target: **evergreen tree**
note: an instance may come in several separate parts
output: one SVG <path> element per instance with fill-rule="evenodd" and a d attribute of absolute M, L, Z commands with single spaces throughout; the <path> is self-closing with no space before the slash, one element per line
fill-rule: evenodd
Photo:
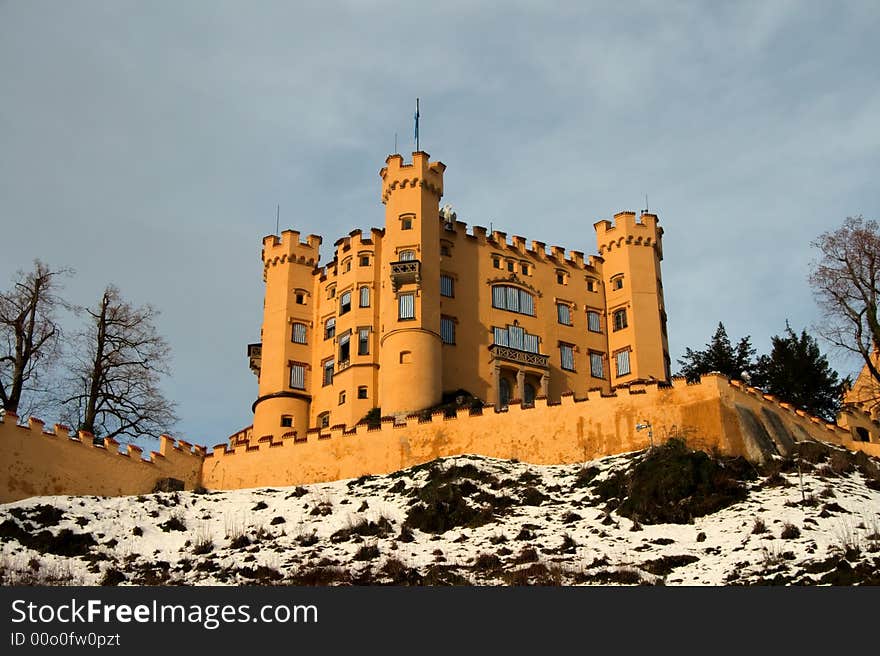
<path fill-rule="evenodd" d="M 804 330 L 797 336 L 786 321 L 785 334 L 772 337 L 772 349 L 770 355 L 762 355 L 758 360 L 752 376 L 753 384 L 784 401 L 791 403 L 829 421 L 833 421 L 839 411 L 841 399 L 841 383 L 836 372 L 832 370 L 825 356 L 820 351 L 817 341 Z"/>
<path fill-rule="evenodd" d="M 754 366 L 753 359 L 755 355 L 755 350 L 751 345 L 749 336 L 742 338 L 735 347 L 731 343 L 723 323 L 719 322 L 718 327 L 711 340 L 703 351 L 697 351 L 687 348 L 684 357 L 677 361 L 682 368 L 678 374 L 683 376 L 690 382 L 695 382 L 699 380 L 701 375 L 713 372 L 718 372 L 734 379 L 740 379 L 750 374 Z"/>

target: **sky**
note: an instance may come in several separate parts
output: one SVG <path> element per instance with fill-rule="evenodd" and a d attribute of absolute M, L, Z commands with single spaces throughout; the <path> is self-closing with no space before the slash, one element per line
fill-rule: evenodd
<path fill-rule="evenodd" d="M 212 446 L 251 422 L 257 386 L 246 356 L 246 344 L 259 341 L 262 302 L 261 238 L 274 232 L 278 204 L 281 227 L 324 235 L 323 262 L 338 237 L 385 222 L 378 173 L 397 141 L 402 154 L 412 152 L 415 98 L 421 98 L 420 147 L 447 165 L 443 203 L 452 203 L 460 220 L 595 254 L 594 221 L 648 205 L 665 228 L 663 272 L 673 370 L 686 347 L 702 348 L 722 320 L 733 340 L 749 334 L 760 354 L 786 326 L 809 329 L 822 320 L 806 279 L 817 253 L 809 243 L 850 216 L 880 217 L 880 88 L 876 67 L 876 36 L 880 31 L 880 6 L 875 2 L 487 2 L 401 3 L 379 2 L 70 2 L 0 0 L 0 288 L 35 259 L 75 269 L 63 292 L 72 304 L 94 304 L 107 284 L 117 284 L 126 300 L 158 308 L 157 329 L 171 344 L 173 374 L 162 387 L 178 405 L 177 436 Z M 831 352 L 831 362 L 844 375 L 858 371 L 858 363 Z"/>

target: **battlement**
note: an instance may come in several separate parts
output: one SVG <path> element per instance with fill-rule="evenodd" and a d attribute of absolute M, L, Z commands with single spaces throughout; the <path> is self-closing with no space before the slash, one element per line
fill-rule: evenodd
<path fill-rule="evenodd" d="M 276 235 L 270 235 L 263 238 L 262 260 L 264 264 L 264 268 L 275 264 L 289 262 L 307 265 L 313 268 L 319 263 L 319 248 L 322 242 L 322 237 L 314 234 L 308 235 L 305 242 L 300 242 L 300 231 L 288 230 L 283 230 L 280 237 Z"/>
<path fill-rule="evenodd" d="M 417 151 L 412 153 L 413 161 L 409 164 L 404 164 L 402 155 L 398 154 L 390 155 L 386 160 L 386 166 L 380 170 L 380 176 L 382 180 L 382 203 L 386 204 L 394 190 L 417 186 L 426 188 L 437 196 L 438 200 L 443 196 L 443 173 L 446 167 L 441 161 L 429 162 L 430 157 L 428 153 L 421 151 Z"/>
<path fill-rule="evenodd" d="M 625 244 L 650 246 L 660 251 L 663 228 L 659 226 L 658 217 L 654 214 L 643 212 L 637 219 L 636 212 L 625 211 L 614 214 L 614 223 L 604 219 L 593 224 L 596 232 L 599 254 L 602 255 L 614 248 L 618 248 Z"/>
<path fill-rule="evenodd" d="M 346 257 L 351 256 L 355 256 L 364 249 L 373 250 L 380 241 L 384 235 L 384 231 L 377 228 L 371 228 L 370 236 L 365 236 L 362 230 L 356 229 L 350 232 L 349 235 L 339 238 L 334 244 L 334 255 L 333 262 L 340 262 Z"/>

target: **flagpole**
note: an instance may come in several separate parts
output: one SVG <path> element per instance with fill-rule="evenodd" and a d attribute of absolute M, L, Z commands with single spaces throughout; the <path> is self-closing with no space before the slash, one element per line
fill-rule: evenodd
<path fill-rule="evenodd" d="M 415 129 L 416 151 L 420 151 L 419 140 L 419 120 L 420 116 L 419 111 L 419 99 L 417 96 L 417 107 L 415 117 Z"/>

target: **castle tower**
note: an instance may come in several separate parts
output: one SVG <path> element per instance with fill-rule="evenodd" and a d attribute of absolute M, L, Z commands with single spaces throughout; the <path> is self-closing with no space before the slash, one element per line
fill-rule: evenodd
<path fill-rule="evenodd" d="M 258 377 L 258 397 L 254 404 L 254 440 L 266 435 L 283 435 L 292 431 L 303 437 L 308 429 L 311 384 L 314 378 L 310 373 L 312 359 L 310 346 L 316 339 L 313 316 L 316 300 L 313 296 L 313 272 L 318 262 L 321 237 L 309 234 L 306 243 L 300 243 L 300 232 L 285 229 L 279 238 L 273 235 L 264 238 L 262 256 L 266 287 L 260 345 L 250 345 L 251 365 Z"/>
<path fill-rule="evenodd" d="M 380 277 L 382 289 L 379 316 L 380 345 L 379 354 L 379 404 L 385 416 L 425 408 L 440 402 L 442 393 L 441 381 L 442 376 L 439 293 L 440 265 L 440 236 L 439 201 L 442 196 L 444 164 L 430 161 L 427 152 L 414 152 L 412 164 L 405 164 L 400 154 L 390 155 L 380 173 L 382 181 L 382 201 L 386 207 L 385 233 L 383 240 Z"/>
<path fill-rule="evenodd" d="M 667 381 L 670 377 L 666 317 L 663 295 L 661 271 L 663 229 L 659 226 L 656 215 L 644 212 L 637 218 L 634 212 L 620 212 L 614 216 L 614 225 L 605 219 L 594 224 L 599 254 L 604 259 L 603 270 L 608 331 L 608 352 L 612 385 L 620 385 L 634 380 L 654 378 Z"/>

